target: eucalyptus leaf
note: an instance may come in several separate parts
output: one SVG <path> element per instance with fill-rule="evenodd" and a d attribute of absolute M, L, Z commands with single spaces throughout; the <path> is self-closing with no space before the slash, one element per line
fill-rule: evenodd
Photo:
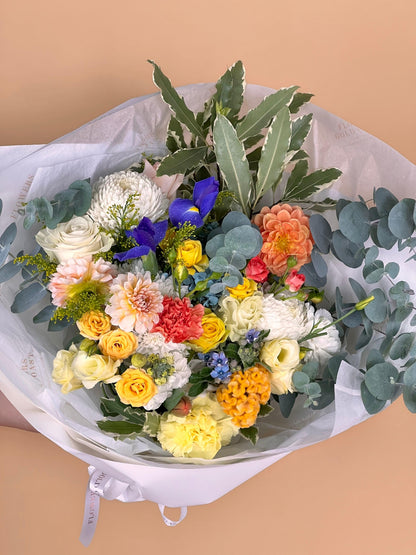
<path fill-rule="evenodd" d="M 389 355 L 392 360 L 403 359 L 407 357 L 414 341 L 415 337 L 415 333 L 403 333 L 396 338 L 393 342 L 392 346 L 391 346 Z"/>
<path fill-rule="evenodd" d="M 361 384 L 361 395 L 363 403 L 366 409 L 369 414 L 375 414 L 381 411 L 384 406 L 386 402 L 385 400 L 381 400 L 376 398 L 375 396 L 371 394 L 364 381 Z"/>
<path fill-rule="evenodd" d="M 380 217 L 387 216 L 390 212 L 393 207 L 398 203 L 398 199 L 388 189 L 380 187 L 374 191 L 374 200 Z"/>
<path fill-rule="evenodd" d="M 305 276 L 305 281 L 306 285 L 313 287 L 320 288 L 324 287 L 327 281 L 326 277 L 319 277 L 312 263 L 309 263 L 302 266 L 299 271 L 301 273 Z"/>
<path fill-rule="evenodd" d="M 349 278 L 349 282 L 358 300 L 363 300 L 367 297 L 367 293 L 366 292 L 359 282 L 358 282 L 352 278 Z"/>
<path fill-rule="evenodd" d="M 388 250 L 392 248 L 396 243 L 397 239 L 389 229 L 388 220 L 387 216 L 381 217 L 377 227 L 377 237 L 378 241 L 382 247 Z"/>
<path fill-rule="evenodd" d="M 364 309 L 364 312 L 371 322 L 376 323 L 381 323 L 386 319 L 388 312 L 387 304 L 387 300 L 385 294 L 383 290 L 378 288 L 379 289 L 372 290 L 370 294 L 374 296 L 374 300 L 367 305 Z"/>
<path fill-rule="evenodd" d="M 406 386 L 411 387 L 415 387 L 416 385 L 416 363 L 414 363 L 409 367 L 408 367 L 404 374 L 403 378 L 403 382 Z"/>
<path fill-rule="evenodd" d="M 386 273 L 391 277 L 389 278 L 395 279 L 399 273 L 400 271 L 400 265 L 394 262 L 390 262 L 386 264 L 385 269 Z"/>
<path fill-rule="evenodd" d="M 14 313 L 19 313 L 23 312 L 27 310 L 42 300 L 48 293 L 48 291 L 45 286 L 37 282 L 31 284 L 17 294 L 11 307 L 11 311 Z"/>
<path fill-rule="evenodd" d="M 412 199 L 404 199 L 392 207 L 388 216 L 388 225 L 389 229 L 395 237 L 402 239 L 406 239 L 412 235 L 415 225 L 413 218 L 413 213 L 415 206 L 415 201 Z"/>
<path fill-rule="evenodd" d="M 387 362 L 375 364 L 368 369 L 364 377 L 366 385 L 370 393 L 378 399 L 386 401 L 392 398 L 396 390 L 396 384 L 399 374 L 398 370 L 391 364 Z"/>
<path fill-rule="evenodd" d="M 332 245 L 335 256 L 342 262 L 349 267 L 354 268 L 358 268 L 362 263 L 364 258 L 364 254 L 363 249 L 345 237 L 340 230 L 336 230 L 332 236 Z"/>
<path fill-rule="evenodd" d="M 289 418 L 290 414 L 295 402 L 298 395 L 299 394 L 295 392 L 293 393 L 289 393 L 282 395 L 276 396 L 272 396 L 277 397 L 278 403 L 279 401 L 279 406 L 281 413 L 284 418 Z"/>
<path fill-rule="evenodd" d="M 16 263 L 12 260 L 0 267 L 0 283 L 7 281 L 16 275 L 20 271 L 21 267 L 20 263 Z M 0 264 L 1 266 L 1 261 L 4 255 L 0 248 Z"/>
<path fill-rule="evenodd" d="M 17 229 L 16 225 L 13 221 L 5 230 L 2 234 L 0 238 L 0 248 L 6 247 L 10 247 L 16 237 L 17 233 Z"/>
<path fill-rule="evenodd" d="M 332 234 L 331 226 L 323 216 L 319 214 L 312 214 L 309 219 L 310 230 L 316 246 L 322 254 L 328 254 L 330 247 L 330 242 Z"/>
<path fill-rule="evenodd" d="M 325 261 L 315 248 L 314 248 L 311 253 L 311 261 L 318 277 L 322 278 L 326 278 L 328 270 L 328 269 L 327 265 Z"/>
<path fill-rule="evenodd" d="M 56 310 L 55 306 L 51 304 L 45 307 L 38 313 L 33 317 L 33 321 L 36 325 L 38 323 L 49 322 Z"/>
<path fill-rule="evenodd" d="M 415 387 L 411 387 L 405 386 L 403 389 L 403 400 L 408 410 L 413 413 L 416 413 L 416 389 Z"/>
<path fill-rule="evenodd" d="M 368 208 L 360 202 L 352 202 L 343 208 L 339 216 L 339 227 L 344 236 L 354 243 L 359 244 L 364 243 L 368 238 L 370 234 L 370 221 Z"/>

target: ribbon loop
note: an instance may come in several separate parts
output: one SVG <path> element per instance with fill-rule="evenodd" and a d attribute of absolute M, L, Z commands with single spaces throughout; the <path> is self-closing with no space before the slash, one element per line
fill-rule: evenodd
<path fill-rule="evenodd" d="M 161 504 L 158 505 L 158 506 L 163 519 L 165 524 L 168 526 L 172 527 L 177 525 L 178 524 L 183 521 L 187 514 L 187 507 L 181 507 L 180 510 L 180 516 L 178 520 L 174 521 L 168 518 L 164 513 L 166 506 Z"/>

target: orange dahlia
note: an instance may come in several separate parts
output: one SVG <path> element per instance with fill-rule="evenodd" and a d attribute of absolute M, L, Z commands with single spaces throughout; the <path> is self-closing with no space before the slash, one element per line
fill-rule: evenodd
<path fill-rule="evenodd" d="M 262 208 L 261 212 L 254 217 L 253 222 L 259 227 L 263 240 L 263 245 L 259 256 L 264 262 L 269 270 L 277 276 L 283 275 L 287 269 L 287 259 L 291 256 L 296 257 L 297 262 L 293 269 L 297 270 L 304 264 L 308 263 L 311 259 L 310 255 L 313 247 L 313 240 L 309 226 L 309 217 L 305 215 L 301 208 L 297 206 L 291 206 L 287 204 L 277 204 L 271 208 L 267 207 Z"/>
<path fill-rule="evenodd" d="M 256 365 L 244 371 L 240 371 L 233 373 L 229 383 L 219 387 L 216 394 L 217 399 L 225 413 L 232 417 L 232 422 L 237 426 L 241 428 L 247 428 L 251 426 L 255 423 L 261 404 L 266 404 L 271 394 L 271 374 L 262 365 Z"/>

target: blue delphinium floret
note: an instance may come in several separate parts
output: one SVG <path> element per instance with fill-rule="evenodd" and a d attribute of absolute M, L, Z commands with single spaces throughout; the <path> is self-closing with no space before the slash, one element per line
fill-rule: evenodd
<path fill-rule="evenodd" d="M 213 369 L 210 375 L 214 378 L 223 381 L 227 379 L 231 374 L 228 360 L 226 356 L 223 352 L 218 353 L 214 351 L 211 355 L 211 359 L 207 366 L 213 367 Z"/>
<path fill-rule="evenodd" d="M 260 331 L 253 329 L 251 329 L 246 332 L 245 338 L 247 341 L 247 342 L 251 344 L 255 342 L 258 338 L 260 334 Z"/>

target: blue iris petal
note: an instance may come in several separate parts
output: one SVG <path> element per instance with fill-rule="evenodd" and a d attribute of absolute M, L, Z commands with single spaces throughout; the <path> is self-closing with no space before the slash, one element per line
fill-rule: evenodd
<path fill-rule="evenodd" d="M 193 196 L 193 200 L 195 205 L 199 210 L 201 217 L 203 218 L 211 211 L 215 204 L 216 199 L 218 195 L 219 189 L 219 184 L 214 177 L 210 177 L 196 183 L 194 187 Z"/>
<path fill-rule="evenodd" d="M 144 217 L 139 224 L 133 229 L 124 231 L 127 237 L 132 237 L 139 245 L 132 248 L 125 252 L 115 254 L 114 258 L 120 261 L 124 261 L 142 256 L 147 255 L 151 250 L 155 252 L 157 246 L 164 237 L 166 233 L 168 225 L 168 221 L 166 220 L 153 224 L 150 219 Z"/>
<path fill-rule="evenodd" d="M 164 238 L 166 234 L 168 227 L 168 220 L 163 220 L 163 221 L 153 224 L 154 230 L 154 237 L 156 245 L 158 245 Z"/>
<path fill-rule="evenodd" d="M 203 220 L 200 215 L 199 211 L 191 200 L 187 199 L 177 199 L 172 202 L 169 208 L 169 217 L 173 225 L 176 227 L 186 222 L 190 222 L 191 224 L 196 226 L 197 228 L 203 226 Z"/>
<path fill-rule="evenodd" d="M 133 247 L 133 248 L 121 253 L 116 253 L 113 258 L 114 258 L 122 262 L 135 258 L 138 258 L 142 256 L 147 255 L 150 251 L 151 250 L 149 246 L 143 245 L 141 246 Z"/>

